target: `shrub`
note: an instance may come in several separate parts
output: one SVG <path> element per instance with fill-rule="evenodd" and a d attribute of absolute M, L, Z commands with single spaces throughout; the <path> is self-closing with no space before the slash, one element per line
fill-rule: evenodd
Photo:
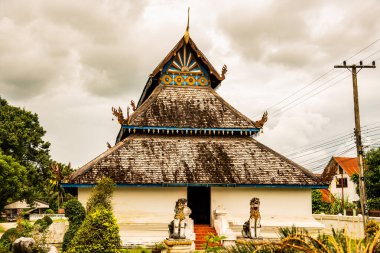
<path fill-rule="evenodd" d="M 115 219 L 111 210 L 107 210 L 104 206 L 97 206 L 95 210 L 88 214 L 77 232 L 69 245 L 68 250 L 65 252 L 72 253 L 78 252 L 87 253 L 104 253 L 119 252 L 120 247 L 121 243 L 119 235 L 119 228 L 116 223 L 116 219 Z"/>
<path fill-rule="evenodd" d="M 8 253 L 10 252 L 9 245 L 4 243 L 0 241 L 0 253 Z"/>
<path fill-rule="evenodd" d="M 44 213 L 47 214 L 54 214 L 55 213 L 54 210 L 50 209 L 46 209 Z"/>
<path fill-rule="evenodd" d="M 19 234 L 16 228 L 10 228 L 3 234 L 0 240 L 0 244 L 3 245 L 3 248 L 8 248 L 6 249 L 10 250 L 12 244 L 19 236 Z"/>
<path fill-rule="evenodd" d="M 48 228 L 53 222 L 53 221 L 49 216 L 45 216 L 41 219 L 37 219 L 39 220 L 35 221 L 34 226 L 39 232 L 43 232 L 48 229 Z"/>
<path fill-rule="evenodd" d="M 49 226 L 53 223 L 53 219 L 52 221 L 51 217 L 47 216 L 45 216 L 41 219 Z"/>
<path fill-rule="evenodd" d="M 65 215 L 68 219 L 70 223 L 72 222 L 77 223 L 75 222 L 80 222 L 80 223 L 84 220 L 86 213 L 85 215 L 85 210 L 83 206 L 77 199 L 73 198 L 66 202 L 64 206 L 65 208 Z"/>
<path fill-rule="evenodd" d="M 17 222 L 16 230 L 17 230 L 20 236 L 22 236 L 26 237 L 30 236 L 33 229 L 33 225 L 27 220 L 23 219 L 18 219 Z"/>
<path fill-rule="evenodd" d="M 83 206 L 78 200 L 73 198 L 69 200 L 69 201 L 65 203 L 65 214 L 69 221 L 69 228 L 65 234 L 64 237 L 62 246 L 62 250 L 65 251 L 67 250 L 68 246 L 78 230 L 82 223 L 85 218 L 85 210 Z"/>
<path fill-rule="evenodd" d="M 111 205 L 111 199 L 113 191 L 113 186 L 114 182 L 108 178 L 103 178 L 98 182 L 97 186 L 93 189 L 87 205 L 87 215 L 82 224 L 69 244 L 66 252 L 84 252 L 82 253 L 91 252 L 119 252 L 121 242 L 119 234 L 119 228 L 116 223 L 116 220 L 113 215 Z"/>
<path fill-rule="evenodd" d="M 108 178 L 102 178 L 97 184 L 95 188 L 93 189 L 90 197 L 87 203 L 87 211 L 88 213 L 92 211 L 92 209 L 93 209 L 100 205 L 104 207 L 105 207 L 105 209 L 111 210 L 112 209 L 111 200 L 113 192 L 114 187 L 114 183 L 112 179 Z"/>
<path fill-rule="evenodd" d="M 372 220 L 370 220 L 366 225 L 365 229 L 365 233 L 367 237 L 371 238 L 374 237 L 375 234 L 380 231 L 380 227 L 378 223 L 376 221 Z"/>
<path fill-rule="evenodd" d="M 322 213 L 328 213 L 329 207 L 330 207 L 330 203 L 328 203 L 322 200 L 322 194 L 320 190 L 316 189 L 315 189 L 313 190 L 312 191 L 312 213 L 317 213 L 315 214 Z"/>
<path fill-rule="evenodd" d="M 379 198 L 376 198 L 368 199 L 367 205 L 368 203 L 368 208 L 371 210 L 380 210 L 380 196 Z"/>

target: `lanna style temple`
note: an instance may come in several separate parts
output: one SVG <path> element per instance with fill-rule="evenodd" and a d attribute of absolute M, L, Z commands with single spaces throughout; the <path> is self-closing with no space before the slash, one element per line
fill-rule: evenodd
<path fill-rule="evenodd" d="M 228 104 L 215 90 L 225 78 L 227 70 L 225 65 L 220 74 L 207 59 L 190 37 L 187 29 L 185 34 L 150 75 L 137 105 L 132 101 L 132 112 L 128 109 L 125 116 L 122 110 L 113 108 L 113 112 L 121 126 L 115 145 L 73 173 L 64 187 L 78 188 L 78 199 L 85 205 L 92 187 L 103 177 L 111 177 L 116 183 L 113 201 L 114 212 L 121 228 L 123 244 L 156 242 L 167 237 L 167 226 L 173 219 L 173 206 L 177 200 L 183 198 L 187 199 L 196 231 L 199 224 L 207 225 L 215 228 L 217 233 L 228 236 L 232 241 L 241 235 L 241 231 L 250 209 L 250 200 L 254 197 L 260 198 L 261 230 L 261 237 L 276 237 L 276 229 L 281 226 L 296 226 L 311 229 L 321 228 L 321 224 L 312 218 L 311 193 L 312 188 L 327 188 L 320 180 L 307 170 L 259 142 L 254 138 L 262 129 L 268 117 L 266 112 L 259 121 L 253 121 Z"/>

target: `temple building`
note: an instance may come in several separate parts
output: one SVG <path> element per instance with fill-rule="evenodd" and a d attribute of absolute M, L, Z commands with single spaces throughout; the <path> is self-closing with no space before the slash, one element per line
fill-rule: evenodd
<path fill-rule="evenodd" d="M 64 187 L 78 188 L 78 199 L 85 205 L 92 188 L 101 177 L 111 177 L 116 183 L 113 201 L 114 213 L 121 227 L 123 243 L 157 241 L 167 236 L 167 224 L 173 219 L 175 202 L 180 198 L 187 198 L 194 224 L 206 224 L 214 227 L 218 233 L 226 235 L 232 240 L 241 234 L 241 226 L 249 216 L 251 199 L 257 196 L 260 200 L 260 210 L 263 237 L 274 237 L 278 227 L 295 225 L 309 229 L 319 229 L 322 225 L 312 218 L 311 189 L 316 188 L 328 188 L 325 184 L 304 168 L 257 141 L 254 137 L 259 134 L 267 118 L 266 112 L 258 122 L 251 120 L 229 104 L 215 90 L 225 78 L 227 70 L 225 65 L 220 74 L 207 59 L 190 37 L 187 29 L 185 34 L 150 75 L 137 104 L 131 103 L 133 112 L 123 115 L 122 109 L 112 109 L 121 126 L 115 145 L 73 173 Z M 140 228 L 144 232 L 134 233 Z"/>

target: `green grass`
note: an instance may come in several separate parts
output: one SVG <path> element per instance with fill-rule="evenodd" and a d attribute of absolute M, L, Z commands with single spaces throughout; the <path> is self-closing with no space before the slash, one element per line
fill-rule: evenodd
<path fill-rule="evenodd" d="M 5 230 L 0 224 L 0 233 L 4 233 L 5 231 Z"/>
<path fill-rule="evenodd" d="M 52 221 L 55 223 L 62 222 L 66 222 L 67 221 L 68 223 L 68 220 L 66 219 L 56 219 Z"/>
<path fill-rule="evenodd" d="M 127 249 L 122 249 L 121 252 L 124 253 L 151 253 L 151 250 L 149 249 L 138 247 L 139 248 Z"/>

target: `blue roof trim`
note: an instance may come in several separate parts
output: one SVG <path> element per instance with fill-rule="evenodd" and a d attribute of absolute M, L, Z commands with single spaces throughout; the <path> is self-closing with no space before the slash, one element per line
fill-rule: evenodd
<path fill-rule="evenodd" d="M 170 131 L 174 132 L 187 131 L 192 131 L 195 133 L 193 134 L 202 133 L 209 133 L 220 132 L 231 132 L 243 134 L 252 134 L 259 133 L 261 129 L 259 128 L 199 128 L 181 127 L 183 128 L 176 127 L 172 127 L 150 126 L 140 126 L 126 125 L 122 125 L 122 128 L 129 130 L 127 131 L 140 130 L 147 131 L 151 131 L 153 130 L 158 132 L 161 131 Z"/>
<path fill-rule="evenodd" d="M 284 184 L 284 185 L 261 184 L 227 184 L 229 183 L 223 184 L 212 184 L 202 183 L 198 184 L 192 183 L 164 183 L 160 184 L 116 184 L 116 186 L 123 187 L 233 187 L 233 188 L 237 187 L 241 187 L 264 188 L 281 188 L 304 189 L 308 188 L 312 189 L 328 189 L 328 185 L 288 185 Z M 62 188 L 87 188 L 94 187 L 96 184 L 76 184 L 62 183 Z"/>

